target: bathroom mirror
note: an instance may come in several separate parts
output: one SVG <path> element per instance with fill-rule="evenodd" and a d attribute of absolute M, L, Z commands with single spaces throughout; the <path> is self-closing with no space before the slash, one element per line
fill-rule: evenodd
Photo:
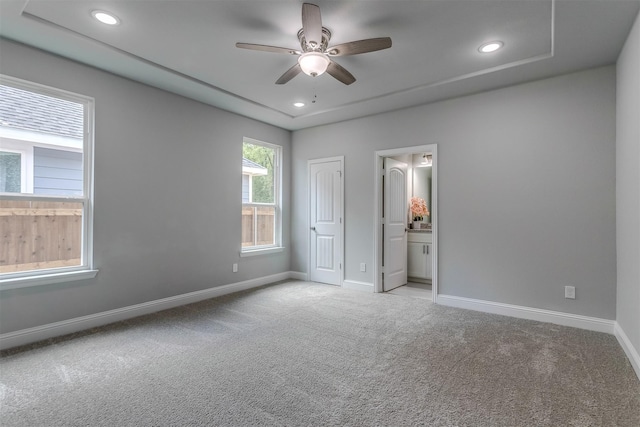
<path fill-rule="evenodd" d="M 419 166 L 413 168 L 413 186 L 412 193 L 414 197 L 424 198 L 430 213 L 432 209 L 431 196 L 432 174 L 432 167 L 430 166 L 425 167 Z M 431 223 L 431 215 L 424 217 L 423 223 Z"/>

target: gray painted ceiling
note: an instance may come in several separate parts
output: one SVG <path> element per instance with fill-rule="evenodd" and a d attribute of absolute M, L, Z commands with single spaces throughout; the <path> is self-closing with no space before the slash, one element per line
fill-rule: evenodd
<path fill-rule="evenodd" d="M 285 85 L 275 85 L 276 79 L 296 62 L 296 56 L 237 49 L 234 42 L 254 43 L 300 49 L 296 35 L 301 26 L 302 1 L 282 0 L 119 1 L 69 0 L 0 0 L 0 36 L 45 50 L 120 75 L 290 130 L 294 130 L 402 108 L 608 64 L 615 62 L 640 7 L 640 0 L 467 0 L 413 1 L 409 0 L 309 1 L 320 6 L 323 25 L 333 33 L 329 46 L 350 41 L 378 37 L 392 37 L 391 49 L 333 59 L 357 77 L 354 84 L 346 86 L 326 74 L 314 78 L 301 74 Z M 90 14 L 95 8 L 112 12 L 120 18 L 121 24 L 111 28 L 95 21 Z M 503 40 L 504 48 L 492 54 L 480 54 L 477 49 L 482 43 L 491 40 Z M 306 102 L 305 108 L 293 107 L 295 101 Z"/>

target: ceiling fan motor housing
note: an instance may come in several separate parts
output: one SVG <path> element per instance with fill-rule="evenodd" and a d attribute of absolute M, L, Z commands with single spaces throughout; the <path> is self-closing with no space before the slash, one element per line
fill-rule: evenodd
<path fill-rule="evenodd" d="M 331 33 L 326 27 L 322 27 L 322 40 L 320 46 L 310 46 L 307 44 L 304 32 L 304 28 L 299 30 L 297 36 L 300 42 L 303 52 L 317 51 L 324 53 L 326 49 L 331 38 Z"/>

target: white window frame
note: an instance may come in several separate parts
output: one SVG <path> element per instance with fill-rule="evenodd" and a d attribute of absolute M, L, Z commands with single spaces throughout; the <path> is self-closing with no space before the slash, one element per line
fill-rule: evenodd
<path fill-rule="evenodd" d="M 81 203 L 83 208 L 81 265 L 77 266 L 32 270 L 20 272 L 0 274 L 0 290 L 10 289 L 87 279 L 95 277 L 98 271 L 94 269 L 93 258 L 93 199 L 94 177 L 94 108 L 95 102 L 93 98 L 59 89 L 0 74 L 0 84 L 32 92 L 67 100 L 73 102 L 82 104 L 84 108 L 83 175 L 83 193 L 82 197 L 74 196 L 45 196 L 30 194 L 2 193 L 2 197 L 7 200 L 30 200 L 60 202 L 64 201 Z"/>
<path fill-rule="evenodd" d="M 252 202 L 248 203 L 242 202 L 242 207 L 248 206 L 253 207 L 275 206 L 274 245 L 243 247 L 240 243 L 240 256 L 245 257 L 275 253 L 283 251 L 282 242 L 282 165 L 283 150 L 282 146 L 246 137 L 243 137 L 243 143 L 263 146 L 275 150 L 274 163 L 274 204 L 264 203 L 256 203 Z M 240 190 L 240 198 L 242 198 L 242 193 Z M 249 198 L 252 199 L 251 193 Z"/>

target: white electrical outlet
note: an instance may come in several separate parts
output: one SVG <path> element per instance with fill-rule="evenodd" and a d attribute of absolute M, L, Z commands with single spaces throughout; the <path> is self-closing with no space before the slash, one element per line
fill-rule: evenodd
<path fill-rule="evenodd" d="M 234 263 L 232 269 L 232 270 L 234 273 L 238 272 L 238 264 L 236 263 Z"/>
<path fill-rule="evenodd" d="M 565 286 L 565 298 L 570 299 L 574 299 L 576 298 L 575 293 L 575 287 L 573 286 Z"/>
<path fill-rule="evenodd" d="M 366 272 L 366 263 L 360 263 L 360 272 Z"/>

